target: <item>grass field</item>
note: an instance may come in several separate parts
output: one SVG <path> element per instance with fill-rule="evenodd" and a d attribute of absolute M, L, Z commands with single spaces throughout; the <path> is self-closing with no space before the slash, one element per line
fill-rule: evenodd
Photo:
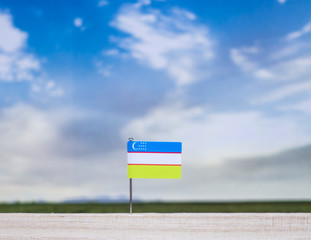
<path fill-rule="evenodd" d="M 158 213 L 178 213 L 182 212 L 213 213 L 221 212 L 225 213 L 254 212 L 282 212 L 286 213 L 293 212 L 311 212 L 311 201 L 306 201 L 302 202 L 229 202 L 215 203 L 211 202 L 189 203 L 133 203 L 133 213 L 153 212 Z M 129 213 L 129 203 L 109 203 L 105 204 L 97 203 L 73 204 L 49 203 L 18 203 L 10 204 L 2 203 L 0 206 L 0 213 Z"/>

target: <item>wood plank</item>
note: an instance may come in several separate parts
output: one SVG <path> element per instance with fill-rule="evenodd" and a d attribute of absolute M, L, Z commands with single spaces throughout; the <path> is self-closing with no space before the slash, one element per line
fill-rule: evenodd
<path fill-rule="evenodd" d="M 162 214 L 74 214 L 21 214 L 0 214 L 0 239 L 89 239 L 179 239 L 211 239 L 215 240 L 226 239 L 239 240 L 260 239 L 271 240 L 280 239 L 284 240 L 289 239 L 311 239 L 311 213 L 293 213 L 289 214 L 275 213 L 242 213 L 238 214 L 214 213 L 204 213 L 200 214 L 194 213 Z"/>

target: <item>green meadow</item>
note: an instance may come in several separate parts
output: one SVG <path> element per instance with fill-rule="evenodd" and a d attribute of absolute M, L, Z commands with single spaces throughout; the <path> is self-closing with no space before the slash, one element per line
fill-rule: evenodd
<path fill-rule="evenodd" d="M 283 213 L 298 212 L 311 212 L 311 201 L 307 201 L 287 202 L 284 201 L 280 202 L 190 202 L 180 203 L 182 202 L 174 203 L 155 202 L 143 203 L 141 202 L 133 204 L 133 213 L 184 213 L 188 212 L 197 213 L 238 213 L 255 212 L 259 213 L 268 212 L 279 212 Z M 15 203 L 11 204 L 3 203 L 0 206 L 0 212 L 3 213 L 129 213 L 129 203 L 84 203 L 80 204 L 48 203 Z"/>

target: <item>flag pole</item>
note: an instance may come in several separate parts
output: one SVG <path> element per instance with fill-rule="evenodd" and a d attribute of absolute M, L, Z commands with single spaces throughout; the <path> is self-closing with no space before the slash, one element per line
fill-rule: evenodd
<path fill-rule="evenodd" d="M 129 188 L 130 192 L 130 214 L 132 214 L 132 178 L 129 178 L 129 186 L 130 190 Z M 129 138 L 129 141 L 133 141 L 133 138 Z"/>
<path fill-rule="evenodd" d="M 132 214 L 132 178 L 129 179 L 130 185 L 130 214 Z"/>

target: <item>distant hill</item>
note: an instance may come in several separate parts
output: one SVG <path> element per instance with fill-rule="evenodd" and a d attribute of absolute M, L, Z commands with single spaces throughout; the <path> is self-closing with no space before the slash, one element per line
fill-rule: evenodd
<path fill-rule="evenodd" d="M 129 197 L 124 195 L 116 196 L 118 197 L 113 197 L 105 195 L 101 195 L 103 196 L 89 197 L 84 196 L 69 198 L 61 202 L 64 203 L 91 203 L 89 202 L 98 203 L 124 203 L 129 201 Z M 135 201 L 140 201 L 136 199 L 135 199 Z"/>

